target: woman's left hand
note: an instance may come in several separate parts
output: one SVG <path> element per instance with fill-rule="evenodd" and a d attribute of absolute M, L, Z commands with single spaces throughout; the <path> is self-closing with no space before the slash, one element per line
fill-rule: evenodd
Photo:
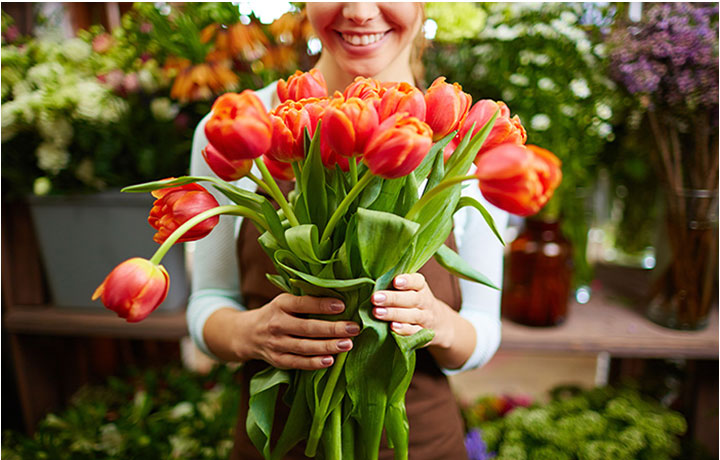
<path fill-rule="evenodd" d="M 449 349 L 454 335 L 452 313 L 456 313 L 447 304 L 435 297 L 422 274 L 416 273 L 414 274 L 403 274 L 395 277 L 393 284 L 396 290 L 388 290 L 378 291 L 373 294 L 371 300 L 374 306 L 373 314 L 377 319 L 390 322 L 391 329 L 399 335 L 408 336 L 413 334 L 424 328 L 434 331 L 435 335 L 429 345 Z"/>

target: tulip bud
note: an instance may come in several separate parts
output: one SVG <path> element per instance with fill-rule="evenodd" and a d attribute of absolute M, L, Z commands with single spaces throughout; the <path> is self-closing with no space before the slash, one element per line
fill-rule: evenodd
<path fill-rule="evenodd" d="M 354 97 L 364 100 L 380 99 L 380 94 L 384 91 L 380 82 L 374 79 L 358 76 L 344 91 L 343 96 L 346 100 Z"/>
<path fill-rule="evenodd" d="M 323 126 L 321 135 L 327 146 L 339 155 L 350 157 L 360 155 L 364 151 L 366 143 L 379 124 L 377 112 L 373 106 L 358 98 L 351 98 L 347 100 L 338 98 L 332 100 L 326 109 L 323 118 Z"/>
<path fill-rule="evenodd" d="M 381 98 L 377 110 L 380 121 L 382 122 L 393 114 L 405 112 L 409 115 L 425 122 L 426 114 L 426 105 L 423 93 L 417 88 L 406 82 L 401 82 L 384 90 L 381 94 Z"/>
<path fill-rule="evenodd" d="M 298 101 L 307 98 L 320 98 L 328 96 L 327 85 L 321 72 L 316 69 L 312 69 L 308 72 L 296 71 L 287 81 L 280 79 L 277 85 L 277 93 L 280 101 L 284 102 L 288 100 Z"/>
<path fill-rule="evenodd" d="M 202 154 L 206 162 L 213 172 L 220 178 L 226 181 L 235 181 L 247 175 L 251 170 L 253 163 L 253 159 L 239 160 L 231 161 L 224 157 L 212 144 L 208 144 L 205 149 L 202 150 Z"/>
<path fill-rule="evenodd" d="M 472 97 L 468 94 L 463 92 L 461 86 L 457 83 L 449 84 L 445 82 L 445 77 L 439 77 L 432 84 L 425 94 L 425 100 L 427 109 L 425 121 L 433 131 L 433 142 L 441 139 L 451 132 L 457 129 L 461 126 L 467 115 L 472 102 Z"/>
<path fill-rule="evenodd" d="M 273 130 L 271 146 L 266 155 L 274 160 L 279 161 L 289 162 L 302 160 L 305 156 L 304 147 L 304 129 L 311 129 L 310 117 L 308 112 L 304 107 L 302 103 L 291 100 L 287 100 L 274 109 L 270 114 Z"/>
<path fill-rule="evenodd" d="M 561 179 L 560 161 L 550 152 L 535 146 L 527 146 L 509 143 L 504 143 L 488 151 L 477 160 L 477 175 L 481 192 L 488 201 L 498 207 L 516 215 L 525 216 L 535 214 L 548 202 Z"/>
<path fill-rule="evenodd" d="M 232 161 L 257 158 L 266 153 L 270 147 L 272 135 L 272 123 L 268 114 L 259 98 L 250 90 L 246 90 L 241 93 L 226 93 L 220 96 L 214 103 L 212 107 L 212 114 L 205 126 L 205 134 L 210 143 L 227 159 Z"/>
<path fill-rule="evenodd" d="M 527 137 L 526 131 L 522 125 L 518 116 L 510 117 L 510 110 L 504 102 L 500 101 L 496 102 L 488 99 L 476 102 L 470 110 L 462 125 L 458 134 L 455 139 L 456 145 L 462 140 L 474 123 L 473 136 L 485 125 L 499 109 L 499 112 L 492 129 L 477 154 L 478 158 L 491 149 L 501 144 L 508 143 L 521 145 L 525 144 Z"/>
<path fill-rule="evenodd" d="M 286 181 L 294 180 L 295 178 L 291 163 L 284 162 L 275 160 L 266 155 L 263 157 L 263 161 L 267 168 L 273 178 L 280 180 L 288 180 Z"/>
<path fill-rule="evenodd" d="M 153 238 L 157 243 L 161 244 L 179 227 L 188 220 L 200 213 L 212 208 L 219 206 L 217 200 L 203 187 L 194 183 L 152 191 L 152 195 L 156 198 L 148 218 L 150 225 L 158 231 Z M 219 216 L 213 216 L 196 225 L 179 238 L 177 242 L 193 241 L 205 237 L 219 221 Z"/>
<path fill-rule="evenodd" d="M 96 290 L 92 296 L 92 300 L 99 298 L 105 306 L 130 322 L 137 322 L 143 320 L 165 300 L 169 287 L 169 276 L 163 265 L 156 265 L 146 259 L 136 257 L 125 261 L 115 267 Z"/>
<path fill-rule="evenodd" d="M 405 176 L 417 168 L 427 154 L 432 144 L 432 132 L 427 124 L 406 114 L 397 114 L 390 117 L 380 124 L 367 144 L 364 154 L 363 159 L 373 174 L 386 178 L 395 178 Z"/>

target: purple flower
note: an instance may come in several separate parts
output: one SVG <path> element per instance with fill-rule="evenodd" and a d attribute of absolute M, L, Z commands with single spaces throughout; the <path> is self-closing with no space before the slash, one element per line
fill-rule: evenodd
<path fill-rule="evenodd" d="M 487 447 L 481 436 L 481 430 L 474 428 L 469 430 L 465 437 L 465 445 L 469 460 L 489 460 L 495 458 L 494 453 L 487 453 Z"/>

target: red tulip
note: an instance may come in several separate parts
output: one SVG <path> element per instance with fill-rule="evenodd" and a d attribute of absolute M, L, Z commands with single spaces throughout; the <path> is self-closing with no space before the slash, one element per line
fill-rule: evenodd
<path fill-rule="evenodd" d="M 279 161 L 274 160 L 266 155 L 263 157 L 263 161 L 268 169 L 272 177 L 279 180 L 295 180 L 294 172 L 290 163 Z"/>
<path fill-rule="evenodd" d="M 457 83 L 449 84 L 445 82 L 445 77 L 439 77 L 432 84 L 425 94 L 425 100 L 427 108 L 426 117 L 425 121 L 433 131 L 433 141 L 437 141 L 461 126 L 467 115 L 472 102 L 472 97 L 468 94 L 463 92 L 461 86 Z"/>
<path fill-rule="evenodd" d="M 288 78 L 287 82 L 284 80 L 279 80 L 277 86 L 277 93 L 281 103 L 289 100 L 298 101 L 302 99 L 315 97 L 316 98 L 328 97 L 327 86 L 321 71 L 312 68 L 309 72 L 296 71 L 293 75 Z"/>
<path fill-rule="evenodd" d="M 337 164 L 343 172 L 349 172 L 349 161 L 348 157 L 339 154 L 328 145 L 326 137 L 321 135 L 321 157 L 324 166 L 329 169 L 334 169 Z"/>
<path fill-rule="evenodd" d="M 148 218 L 150 225 L 158 231 L 153 238 L 157 243 L 161 244 L 181 225 L 198 214 L 212 208 L 219 206 L 217 200 L 203 187 L 194 183 L 152 191 L 152 195 L 156 198 Z M 219 221 L 219 216 L 213 216 L 196 225 L 176 241 L 179 242 L 193 241 L 205 237 Z"/>
<path fill-rule="evenodd" d="M 477 161 L 477 175 L 481 192 L 489 202 L 500 208 L 517 215 L 526 216 L 537 213 L 547 202 L 560 182 L 562 174 L 560 168 L 561 164 L 558 158 L 550 152 L 535 146 L 527 146 L 509 143 L 505 143 L 494 148 L 482 155 Z"/>
<path fill-rule="evenodd" d="M 297 101 L 307 113 L 309 117 L 309 134 L 311 138 L 313 137 L 319 121 L 323 119 L 326 108 L 330 102 L 330 98 L 308 98 Z"/>
<path fill-rule="evenodd" d="M 226 93 L 220 96 L 214 103 L 212 107 L 212 114 L 205 126 L 205 133 L 209 141 L 227 160 L 232 161 L 257 158 L 266 153 L 270 146 L 272 135 L 272 124 L 269 116 L 260 99 L 250 90 L 246 90 L 241 93 Z"/>
<path fill-rule="evenodd" d="M 414 170 L 422 161 L 427 154 L 432 144 L 432 132 L 428 125 L 414 117 L 410 117 L 406 114 L 396 114 L 381 123 L 367 144 L 364 154 L 363 159 L 373 174 L 386 178 L 395 178 L 405 176 Z"/>
<path fill-rule="evenodd" d="M 231 161 L 221 154 L 212 144 L 208 144 L 206 148 L 202 150 L 202 154 L 206 162 L 213 172 L 220 178 L 226 181 L 235 181 L 247 175 L 251 170 L 253 163 L 253 159 L 237 160 Z"/>
<path fill-rule="evenodd" d="M 394 114 L 405 112 L 409 115 L 425 122 L 426 114 L 426 105 L 423 93 L 418 89 L 407 82 L 402 82 L 385 89 L 381 94 L 381 98 L 377 108 L 378 115 L 381 122 Z"/>
<path fill-rule="evenodd" d="M 333 99 L 324 112 L 321 136 L 326 145 L 339 155 L 350 157 L 360 155 L 364 150 L 368 140 L 379 124 L 378 115 L 373 105 L 355 97 L 346 100 L 339 98 Z"/>
<path fill-rule="evenodd" d="M 105 306 L 130 322 L 137 322 L 143 320 L 165 300 L 169 287 L 169 276 L 163 265 L 156 265 L 146 259 L 136 257 L 125 261 L 115 267 L 96 290 L 92 296 L 92 300 L 99 298 Z"/>
<path fill-rule="evenodd" d="M 476 123 L 472 135 L 474 135 L 488 122 L 495 112 L 499 110 L 499 112 L 492 129 L 479 151 L 477 155 L 479 157 L 491 149 L 501 144 L 508 143 L 520 145 L 525 144 L 527 137 L 526 131 L 522 125 L 518 116 L 510 117 L 510 110 L 504 102 L 500 101 L 497 102 L 487 99 L 476 102 L 470 110 L 462 125 L 458 134 L 448 146 L 444 152 L 446 159 L 468 132 L 473 124 Z"/>
<path fill-rule="evenodd" d="M 311 127 L 310 117 L 308 111 L 304 109 L 303 104 L 292 100 L 287 100 L 274 109 L 270 115 L 273 128 L 272 141 L 271 146 L 266 155 L 271 158 L 277 161 L 289 162 L 302 160 L 305 156 L 304 147 L 304 132 L 306 128 L 310 131 Z"/>
<path fill-rule="evenodd" d="M 379 99 L 381 94 L 384 90 L 380 82 L 374 79 L 358 76 L 345 90 L 343 94 L 345 99 L 349 99 L 352 97 L 356 97 L 363 100 L 372 100 Z"/>

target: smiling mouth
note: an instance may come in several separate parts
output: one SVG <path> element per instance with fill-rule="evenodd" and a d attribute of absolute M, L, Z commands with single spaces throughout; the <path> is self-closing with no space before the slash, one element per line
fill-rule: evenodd
<path fill-rule="evenodd" d="M 354 46 L 367 46 L 375 43 L 382 39 L 389 31 L 384 32 L 369 34 L 360 34 L 344 33 L 338 32 L 339 36 L 347 43 Z"/>

